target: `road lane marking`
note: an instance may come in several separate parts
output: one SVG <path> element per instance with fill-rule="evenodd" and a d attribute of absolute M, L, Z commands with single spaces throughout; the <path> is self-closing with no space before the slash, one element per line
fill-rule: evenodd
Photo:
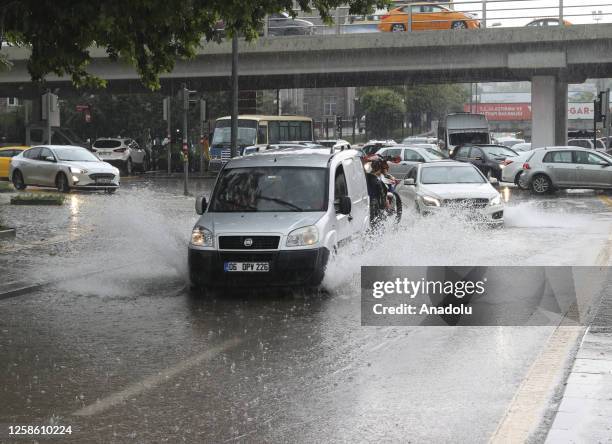
<path fill-rule="evenodd" d="M 578 339 L 584 337 L 587 328 L 583 326 L 574 326 L 558 325 L 549 337 L 542 351 L 533 363 L 489 441 L 492 444 L 504 443 L 527 442 L 531 434 L 535 432 L 541 423 L 550 399 L 556 387 L 567 377 L 564 370 L 572 368 L 565 365 L 573 357 L 570 351 L 579 345 Z M 596 259 L 596 266 L 606 266 L 609 262 L 612 249 L 612 232 Z M 606 196 L 599 196 L 605 203 L 612 206 L 612 200 Z"/>
<path fill-rule="evenodd" d="M 540 425 L 550 398 L 554 392 L 555 388 L 564 376 L 565 364 L 571 357 L 569 353 L 570 349 L 577 346 L 578 338 L 584 335 L 585 326 L 558 326 L 551 334 L 543 350 L 530 368 L 526 376 L 521 383 L 508 408 L 490 440 L 491 444 L 504 443 L 522 443 L 527 442 L 530 436 Z"/>
<path fill-rule="evenodd" d="M 177 375 L 190 369 L 204 362 L 212 359 L 221 353 L 240 344 L 243 340 L 239 338 L 234 338 L 225 341 L 219 345 L 197 355 L 191 357 L 177 364 L 154 375 L 152 375 L 136 383 L 130 385 L 120 391 L 98 400 L 94 403 L 84 407 L 72 413 L 75 416 L 92 416 L 103 412 L 119 404 L 123 403 L 129 399 L 169 381 Z"/>

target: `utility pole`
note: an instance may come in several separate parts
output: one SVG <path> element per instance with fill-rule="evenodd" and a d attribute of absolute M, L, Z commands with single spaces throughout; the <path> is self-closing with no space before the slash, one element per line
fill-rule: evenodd
<path fill-rule="evenodd" d="M 231 140 L 230 155 L 232 158 L 237 156 L 238 152 L 237 142 L 238 130 L 238 92 L 239 94 L 238 85 L 238 36 L 235 30 L 232 39 L 232 101 L 231 124 Z"/>
<path fill-rule="evenodd" d="M 189 96 L 190 92 L 187 88 L 185 83 L 182 83 L 181 96 L 183 104 L 183 133 L 182 144 L 183 158 L 184 180 L 184 194 L 185 196 L 189 195 L 188 190 L 188 157 L 189 153 L 188 138 L 188 122 L 189 100 Z"/>
<path fill-rule="evenodd" d="M 167 142 L 166 146 L 167 150 L 167 174 L 170 175 L 171 173 L 171 135 L 172 137 L 171 130 L 171 98 L 166 96 L 163 100 L 163 118 L 167 123 Z"/>
<path fill-rule="evenodd" d="M 208 136 L 207 132 L 205 135 L 205 123 L 207 119 L 207 115 L 206 111 L 207 103 L 205 99 L 200 99 L 200 146 L 201 144 L 200 151 L 200 175 L 205 171 L 204 164 L 205 159 L 204 152 L 204 138 Z"/>

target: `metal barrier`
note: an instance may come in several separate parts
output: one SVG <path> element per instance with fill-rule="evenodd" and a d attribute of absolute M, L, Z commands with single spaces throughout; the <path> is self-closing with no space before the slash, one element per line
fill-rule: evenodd
<path fill-rule="evenodd" d="M 569 25 L 587 23 L 612 22 L 612 3 L 599 3 L 595 0 L 587 0 L 587 4 L 580 4 L 578 0 L 557 0 L 555 4 L 551 4 L 546 0 L 460 0 L 413 4 L 407 3 L 397 3 L 388 11 L 378 10 L 368 15 L 348 15 L 348 7 L 337 8 L 332 15 L 334 24 L 324 24 L 318 15 L 305 15 L 299 10 L 293 10 L 297 15 L 295 20 L 290 17 L 277 15 L 266 17 L 261 35 L 275 37 L 294 35 L 319 35 L 401 31 L 403 32 L 448 29 L 470 29 L 492 27 L 507 27 Z M 400 13 L 397 8 L 403 9 Z"/>

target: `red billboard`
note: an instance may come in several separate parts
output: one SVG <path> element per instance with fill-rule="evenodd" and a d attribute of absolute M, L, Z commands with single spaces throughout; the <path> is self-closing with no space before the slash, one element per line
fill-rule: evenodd
<path fill-rule="evenodd" d="M 531 104 L 527 103 L 479 103 L 477 104 L 464 104 L 464 111 L 473 113 L 484 114 L 488 121 L 528 121 L 532 119 L 531 110 Z"/>

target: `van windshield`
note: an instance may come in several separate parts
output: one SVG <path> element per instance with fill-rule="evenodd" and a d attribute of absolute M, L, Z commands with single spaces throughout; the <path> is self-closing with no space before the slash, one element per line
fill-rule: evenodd
<path fill-rule="evenodd" d="M 282 167 L 252 167 L 250 168 L 232 168 L 223 170 L 216 186 L 209 210 L 213 212 L 287 212 L 310 211 L 327 211 L 326 176 L 328 171 L 324 168 Z"/>

